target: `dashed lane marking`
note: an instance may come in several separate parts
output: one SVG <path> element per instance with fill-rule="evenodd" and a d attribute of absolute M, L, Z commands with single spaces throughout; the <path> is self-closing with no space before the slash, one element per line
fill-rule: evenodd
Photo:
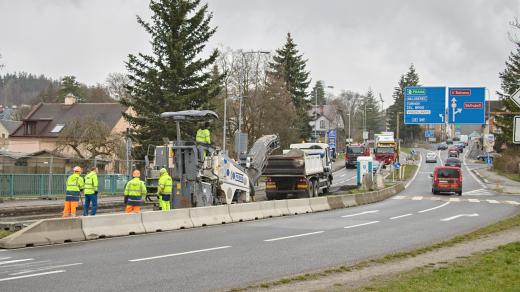
<path fill-rule="evenodd" d="M 485 189 L 479 189 L 475 190 L 466 192 L 463 192 L 463 195 L 480 196 L 492 196 L 493 194 L 487 190 Z"/>
<path fill-rule="evenodd" d="M 190 251 L 164 255 L 149 257 L 145 258 L 141 258 L 129 260 L 129 262 L 137 262 L 151 260 L 177 256 L 191 254 L 209 251 L 224 249 L 232 247 L 230 246 L 220 246 L 222 247 L 218 247 L 205 249 Z"/>
<path fill-rule="evenodd" d="M 421 196 L 416 196 L 412 197 L 412 200 L 421 200 L 424 198 Z"/>
<path fill-rule="evenodd" d="M 450 221 L 458 218 L 465 217 L 476 217 L 480 215 L 476 213 L 472 213 L 474 214 L 461 214 L 446 218 L 440 220 L 443 221 Z"/>
<path fill-rule="evenodd" d="M 28 258 L 30 259 L 20 259 L 16 260 L 2 261 L 1 260 L 0 265 L 4 265 L 8 264 L 22 262 L 35 260 L 32 258 Z"/>
<path fill-rule="evenodd" d="M 346 229 L 358 227 L 372 224 L 378 223 L 381 221 L 373 221 L 369 222 L 353 225 L 348 226 L 344 227 Z"/>
<path fill-rule="evenodd" d="M 5 281 L 20 279 L 25 278 L 41 276 L 53 274 L 66 272 L 66 270 L 57 270 L 55 271 L 44 272 L 42 273 L 32 274 L 19 276 L 4 278 L 0 278 L 0 282 Z"/>
<path fill-rule="evenodd" d="M 368 211 L 352 214 L 340 216 L 343 218 L 353 217 L 355 216 L 367 214 L 376 213 L 380 211 L 378 210 L 370 210 L 372 211 Z"/>
<path fill-rule="evenodd" d="M 318 231 L 314 232 L 306 233 L 294 235 L 283 237 L 276 238 L 264 240 L 266 242 L 276 241 L 281 240 L 294 238 L 306 236 L 318 234 L 325 232 L 323 231 Z"/>
<path fill-rule="evenodd" d="M 419 211 L 418 212 L 418 213 L 422 213 L 431 211 L 436 209 L 441 208 L 449 204 L 451 202 L 447 202 L 445 203 L 435 207 Z"/>
<path fill-rule="evenodd" d="M 406 214 L 402 215 L 389 218 L 391 220 L 402 218 L 414 215 L 411 213 Z"/>
<path fill-rule="evenodd" d="M 453 198 L 431 197 L 424 197 L 420 200 L 436 201 L 455 202 L 461 202 L 482 203 L 499 204 L 520 205 L 520 202 L 516 201 L 506 200 L 507 201 L 502 201 L 487 199 L 486 200 L 471 198 Z M 404 199 L 409 200 L 413 200 L 413 197 L 405 196 L 396 196 L 391 199 L 403 200 Z"/>
<path fill-rule="evenodd" d="M 70 264 L 67 264 L 50 266 L 46 266 L 38 268 L 31 269 L 25 270 L 22 271 L 9 274 L 10 276 L 14 276 L 31 273 L 36 272 L 53 269 L 60 268 L 73 266 L 82 265 L 82 263 L 74 263 Z"/>

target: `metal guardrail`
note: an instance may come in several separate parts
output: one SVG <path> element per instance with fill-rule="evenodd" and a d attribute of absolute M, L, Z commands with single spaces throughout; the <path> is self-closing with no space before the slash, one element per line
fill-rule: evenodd
<path fill-rule="evenodd" d="M 0 175 L 0 197 L 33 197 L 37 196 L 41 197 L 50 196 L 65 196 L 65 186 L 68 175 L 64 174 L 4 174 L 6 173 Z M 128 179 L 127 175 L 115 174 L 98 174 L 99 192 L 105 195 L 115 195 L 123 193 L 125 185 Z"/>

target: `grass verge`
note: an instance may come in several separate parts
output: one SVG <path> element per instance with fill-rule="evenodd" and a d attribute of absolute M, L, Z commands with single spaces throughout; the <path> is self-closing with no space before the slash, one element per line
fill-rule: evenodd
<path fill-rule="evenodd" d="M 472 256 L 461 262 L 445 266 L 436 267 L 430 266 L 419 268 L 401 275 L 397 279 L 377 281 L 369 286 L 357 290 L 360 291 L 517 291 L 520 286 L 520 240 L 519 242 L 508 244 L 491 251 Z M 335 287 L 341 287 L 341 285 L 335 285 Z"/>
<path fill-rule="evenodd" d="M 281 279 L 250 286 L 245 288 L 233 289 L 230 291 L 243 291 L 247 289 L 271 288 L 277 286 L 318 279 L 334 274 L 349 272 L 353 270 L 359 270 L 375 264 L 383 264 L 392 261 L 404 259 L 413 257 L 446 247 L 449 247 L 459 243 L 477 239 L 499 232 L 513 228 L 520 227 L 520 214 L 516 215 L 466 234 L 454 237 L 454 238 L 431 245 L 419 248 L 411 251 L 401 252 L 390 254 L 380 258 L 360 262 L 354 265 L 348 266 L 345 265 L 326 269 L 322 271 L 297 275 L 290 277 L 285 277 Z"/>
<path fill-rule="evenodd" d="M 520 174 L 515 173 L 511 173 L 505 172 L 499 170 L 495 170 L 496 173 L 502 176 L 504 176 L 510 179 L 515 181 L 520 182 Z"/>
<path fill-rule="evenodd" d="M 416 171 L 418 166 L 416 165 L 410 164 L 406 164 L 408 165 L 404 165 L 400 166 L 402 167 L 404 171 L 403 178 L 405 180 L 411 179 L 414 175 Z M 399 170 L 394 170 L 394 177 L 397 179 L 399 175 Z M 392 174 L 390 174 L 387 178 L 387 179 L 391 179 L 392 178 Z"/>
<path fill-rule="evenodd" d="M 13 233 L 12 231 L 2 230 L 0 230 L 0 239 L 5 237 Z"/>

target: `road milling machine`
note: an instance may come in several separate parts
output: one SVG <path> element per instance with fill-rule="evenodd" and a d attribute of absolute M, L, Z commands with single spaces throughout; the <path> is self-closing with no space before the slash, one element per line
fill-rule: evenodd
<path fill-rule="evenodd" d="M 173 208 L 181 208 L 206 206 L 247 202 L 254 201 L 254 187 L 257 183 L 267 163 L 268 156 L 279 147 L 279 137 L 275 135 L 265 135 L 258 139 L 247 154 L 239 161 L 235 161 L 220 149 L 211 145 L 198 143 L 191 139 L 182 139 L 180 129 L 182 123 L 195 123 L 209 121 L 219 118 L 215 112 L 207 110 L 188 110 L 175 112 L 165 112 L 160 115 L 162 118 L 175 120 L 177 131 L 176 141 L 165 139 L 165 145 L 152 147 L 154 156 L 151 162 L 147 154 L 146 160 L 146 182 L 148 190 L 147 201 L 153 201 L 156 194 L 160 168 L 166 168 L 172 177 L 174 183 L 171 201 Z"/>

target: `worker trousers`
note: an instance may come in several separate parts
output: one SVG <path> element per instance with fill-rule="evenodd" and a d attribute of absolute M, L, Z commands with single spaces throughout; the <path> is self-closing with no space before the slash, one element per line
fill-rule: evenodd
<path fill-rule="evenodd" d="M 76 201 L 65 201 L 64 205 L 63 218 L 75 217 L 76 215 L 76 210 L 78 206 L 78 202 Z"/>
<path fill-rule="evenodd" d="M 141 207 L 139 206 L 126 205 L 125 212 L 126 213 L 140 213 L 141 209 Z"/>
<path fill-rule="evenodd" d="M 169 211 L 170 209 L 170 201 L 168 197 L 168 200 L 163 200 L 163 195 L 159 196 L 159 205 L 162 211 Z"/>
<path fill-rule="evenodd" d="M 89 208 L 91 212 L 89 214 L 93 216 L 96 215 L 97 209 L 97 201 L 98 197 L 97 192 L 95 194 L 91 194 L 85 195 L 85 203 L 83 207 L 83 214 L 84 216 L 88 216 L 89 210 Z M 90 209 L 90 205 L 92 204 L 92 208 Z"/>

